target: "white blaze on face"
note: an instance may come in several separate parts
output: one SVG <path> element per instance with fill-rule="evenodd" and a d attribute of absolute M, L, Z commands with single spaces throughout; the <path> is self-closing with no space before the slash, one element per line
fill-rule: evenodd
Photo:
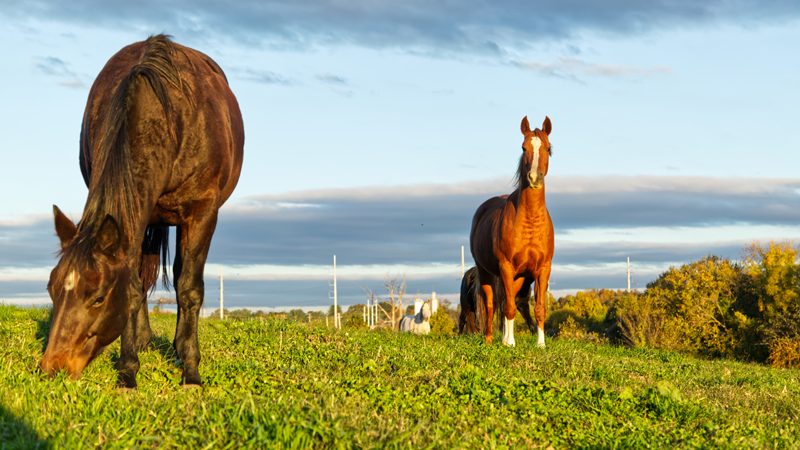
<path fill-rule="evenodd" d="M 542 141 L 539 137 L 533 136 L 531 142 L 533 149 L 533 157 L 529 176 L 531 180 L 536 180 L 539 162 L 540 149 L 542 145 Z"/>
<path fill-rule="evenodd" d="M 78 277 L 75 271 L 73 269 L 67 276 L 64 281 L 63 286 L 63 287 L 65 291 L 69 291 L 73 290 L 77 282 Z"/>
<path fill-rule="evenodd" d="M 514 320 L 503 317 L 504 323 L 502 344 L 513 347 L 515 346 L 514 331 Z"/>

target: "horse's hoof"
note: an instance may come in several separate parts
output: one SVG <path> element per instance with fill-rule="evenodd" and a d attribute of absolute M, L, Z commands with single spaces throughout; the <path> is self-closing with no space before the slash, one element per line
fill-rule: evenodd
<path fill-rule="evenodd" d="M 540 342 L 536 344 L 536 347 L 539 348 L 546 348 L 545 343 Z"/>
<path fill-rule="evenodd" d="M 185 390 L 202 390 L 202 385 L 200 384 L 182 384 L 182 388 Z"/>

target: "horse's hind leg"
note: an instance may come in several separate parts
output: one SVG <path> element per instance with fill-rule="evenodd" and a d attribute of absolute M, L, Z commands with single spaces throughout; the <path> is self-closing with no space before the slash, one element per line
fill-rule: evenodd
<path fill-rule="evenodd" d="M 166 249 L 168 245 L 169 227 L 164 225 L 152 225 L 147 227 L 142 244 L 142 252 L 139 273 L 142 286 L 142 292 L 145 299 L 137 313 L 135 333 L 135 345 L 138 352 L 147 349 L 152 339 L 152 334 L 149 319 L 146 299 L 157 283 L 160 263 L 160 255 L 163 251 L 166 256 Z"/>
<path fill-rule="evenodd" d="M 517 308 L 523 317 L 531 335 L 534 335 L 536 331 L 533 319 L 531 315 L 530 306 L 531 282 L 526 279 L 520 291 L 517 295 L 516 302 Z"/>
<path fill-rule="evenodd" d="M 216 225 L 217 211 L 210 206 L 209 209 L 197 208 L 198 213 L 178 227 L 177 236 L 178 247 L 174 272 L 174 281 L 177 295 L 178 313 L 174 342 L 174 346 L 183 366 L 182 383 L 188 385 L 201 385 L 198 367 L 200 360 L 200 354 L 198 338 L 198 323 L 200 310 L 204 299 L 204 283 L 203 278 L 204 268 L 212 237 Z"/>
<path fill-rule="evenodd" d="M 484 336 L 485 341 L 487 344 L 491 344 L 493 339 L 493 311 L 494 313 L 493 305 L 494 297 L 492 287 L 492 275 L 483 270 L 479 269 L 478 278 L 479 276 L 480 289 L 482 290 L 486 313 L 485 321 Z"/>

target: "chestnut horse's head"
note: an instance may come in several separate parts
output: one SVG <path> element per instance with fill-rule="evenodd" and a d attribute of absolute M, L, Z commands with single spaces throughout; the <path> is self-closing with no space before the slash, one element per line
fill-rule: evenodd
<path fill-rule="evenodd" d="M 522 119 L 521 126 L 521 131 L 524 136 L 522 146 L 523 155 L 520 160 L 519 168 L 517 176 L 518 180 L 518 186 L 522 189 L 529 187 L 535 189 L 541 189 L 544 185 L 544 179 L 547 174 L 549 165 L 549 158 L 552 153 L 549 137 L 552 127 L 549 117 L 546 116 L 541 129 L 531 130 L 527 115 Z"/>
<path fill-rule="evenodd" d="M 52 320 L 46 349 L 40 364 L 41 369 L 50 375 L 63 368 L 76 379 L 93 358 L 106 346 L 120 336 L 128 316 L 130 270 L 122 253 L 122 238 L 119 226 L 115 219 L 109 215 L 92 229 L 79 232 L 77 227 L 54 205 L 55 227 L 61 243 L 61 258 L 51 273 L 48 288 L 53 304 Z"/>

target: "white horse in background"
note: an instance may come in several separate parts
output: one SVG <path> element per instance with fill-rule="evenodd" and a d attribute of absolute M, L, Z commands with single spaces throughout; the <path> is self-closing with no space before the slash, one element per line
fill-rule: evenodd
<path fill-rule="evenodd" d="M 404 316 L 400 321 L 399 326 L 401 332 L 409 332 L 417 334 L 429 334 L 431 330 L 429 320 L 431 316 L 431 308 L 429 303 L 425 303 L 417 314 Z"/>

